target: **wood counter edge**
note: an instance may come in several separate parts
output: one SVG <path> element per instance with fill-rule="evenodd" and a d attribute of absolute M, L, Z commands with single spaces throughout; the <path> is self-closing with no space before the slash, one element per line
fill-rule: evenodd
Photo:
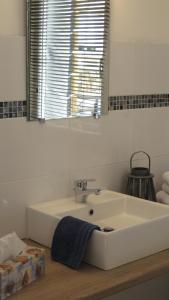
<path fill-rule="evenodd" d="M 125 290 L 165 274 L 169 272 L 169 249 L 163 251 L 136 261 L 108 271 L 99 270 L 98 268 L 85 264 L 84 263 L 78 272 L 70 269 L 60 264 L 51 261 L 49 249 L 41 245 L 29 240 L 25 241 L 30 245 L 45 248 L 46 250 L 46 269 L 47 271 L 45 276 L 53 291 L 52 295 L 40 300 L 60 300 L 61 295 L 63 300 L 102 300 L 102 299 L 118 293 Z M 40 280 L 36 286 L 31 285 L 22 292 L 22 298 L 16 296 L 16 299 L 27 299 L 27 291 L 30 296 L 33 294 L 38 296 L 39 292 L 39 288 L 43 289 L 43 281 Z M 61 288 L 60 286 L 64 279 L 62 278 L 71 279 L 70 284 L 66 283 L 65 285 L 65 289 Z M 54 281 L 56 285 L 55 278 L 57 281 L 60 288 L 53 289 Z M 15 299 L 14 295 L 11 299 Z M 29 300 L 34 299 L 30 297 Z"/>
<path fill-rule="evenodd" d="M 152 255 L 144 258 L 122 266 L 105 272 L 112 272 L 113 275 L 116 271 L 122 274 L 126 274 L 126 276 L 119 276 L 119 282 L 111 283 L 111 286 L 104 288 L 102 286 L 102 290 L 95 292 L 91 295 L 83 295 L 77 300 L 102 300 L 103 298 L 111 296 L 123 291 L 153 279 L 159 277 L 168 273 L 169 275 L 169 249 L 162 251 Z"/>
<path fill-rule="evenodd" d="M 151 273 L 144 274 L 140 276 L 136 277 L 131 280 L 129 280 L 106 289 L 95 293 L 92 294 L 94 295 L 84 296 L 79 296 L 81 297 L 75 300 L 103 300 L 103 299 L 114 295 L 126 290 L 134 287 L 138 285 L 166 274 L 169 273 L 169 264 L 166 269 L 165 271 L 164 268 L 158 271 L 155 271 Z"/>

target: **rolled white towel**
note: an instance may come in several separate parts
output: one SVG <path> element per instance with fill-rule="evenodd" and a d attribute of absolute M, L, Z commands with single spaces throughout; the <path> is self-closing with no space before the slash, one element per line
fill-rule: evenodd
<path fill-rule="evenodd" d="M 14 257 L 18 255 L 19 255 L 19 253 L 23 251 L 27 246 L 17 235 L 15 232 L 13 232 L 1 238 L 0 239 L 0 263 L 1 263 L 10 258 L 10 257 Z"/>
<path fill-rule="evenodd" d="M 167 193 L 169 194 L 169 186 L 166 182 L 162 184 L 162 190 Z"/>
<path fill-rule="evenodd" d="M 163 180 L 169 185 L 169 171 L 165 172 L 164 172 L 162 176 Z"/>
<path fill-rule="evenodd" d="M 169 194 L 164 191 L 160 191 L 158 192 L 157 192 L 156 196 L 157 202 L 162 203 L 168 205 L 169 205 Z"/>

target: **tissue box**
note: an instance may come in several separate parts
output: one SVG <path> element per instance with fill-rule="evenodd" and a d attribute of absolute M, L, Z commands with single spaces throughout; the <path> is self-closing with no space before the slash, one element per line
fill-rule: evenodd
<path fill-rule="evenodd" d="M 0 264 L 0 300 L 3 300 L 9 296 L 14 294 L 25 286 L 29 284 L 43 275 L 45 270 L 45 250 L 40 248 L 34 247 L 30 247 L 28 246 L 21 254 L 16 257 L 10 259 Z"/>

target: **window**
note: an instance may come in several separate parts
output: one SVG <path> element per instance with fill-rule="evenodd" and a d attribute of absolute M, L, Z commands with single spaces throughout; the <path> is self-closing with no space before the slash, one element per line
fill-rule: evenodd
<path fill-rule="evenodd" d="M 28 100 L 28 117 L 30 120 L 35 119 L 43 119 L 64 118 L 82 116 L 98 116 L 107 112 L 108 108 L 108 65 L 107 61 L 108 57 L 109 7 L 109 0 L 28 0 L 28 25 L 27 56 Z"/>

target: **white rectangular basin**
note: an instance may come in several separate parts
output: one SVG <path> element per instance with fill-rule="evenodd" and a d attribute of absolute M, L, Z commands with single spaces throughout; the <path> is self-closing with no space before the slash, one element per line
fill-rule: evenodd
<path fill-rule="evenodd" d="M 98 231 L 94 231 L 88 245 L 85 258 L 85 261 L 102 269 L 108 270 L 127 263 L 169 248 L 169 207 L 164 205 L 133 197 L 108 191 L 103 191 L 100 196 L 91 195 L 86 204 L 75 203 L 74 198 L 70 198 L 34 205 L 28 208 L 28 237 L 40 243 L 50 247 L 54 231 L 60 219 L 65 216 L 70 215 L 87 221 L 99 225 L 102 230 L 106 227 L 110 227 L 114 230 L 110 232 Z"/>

